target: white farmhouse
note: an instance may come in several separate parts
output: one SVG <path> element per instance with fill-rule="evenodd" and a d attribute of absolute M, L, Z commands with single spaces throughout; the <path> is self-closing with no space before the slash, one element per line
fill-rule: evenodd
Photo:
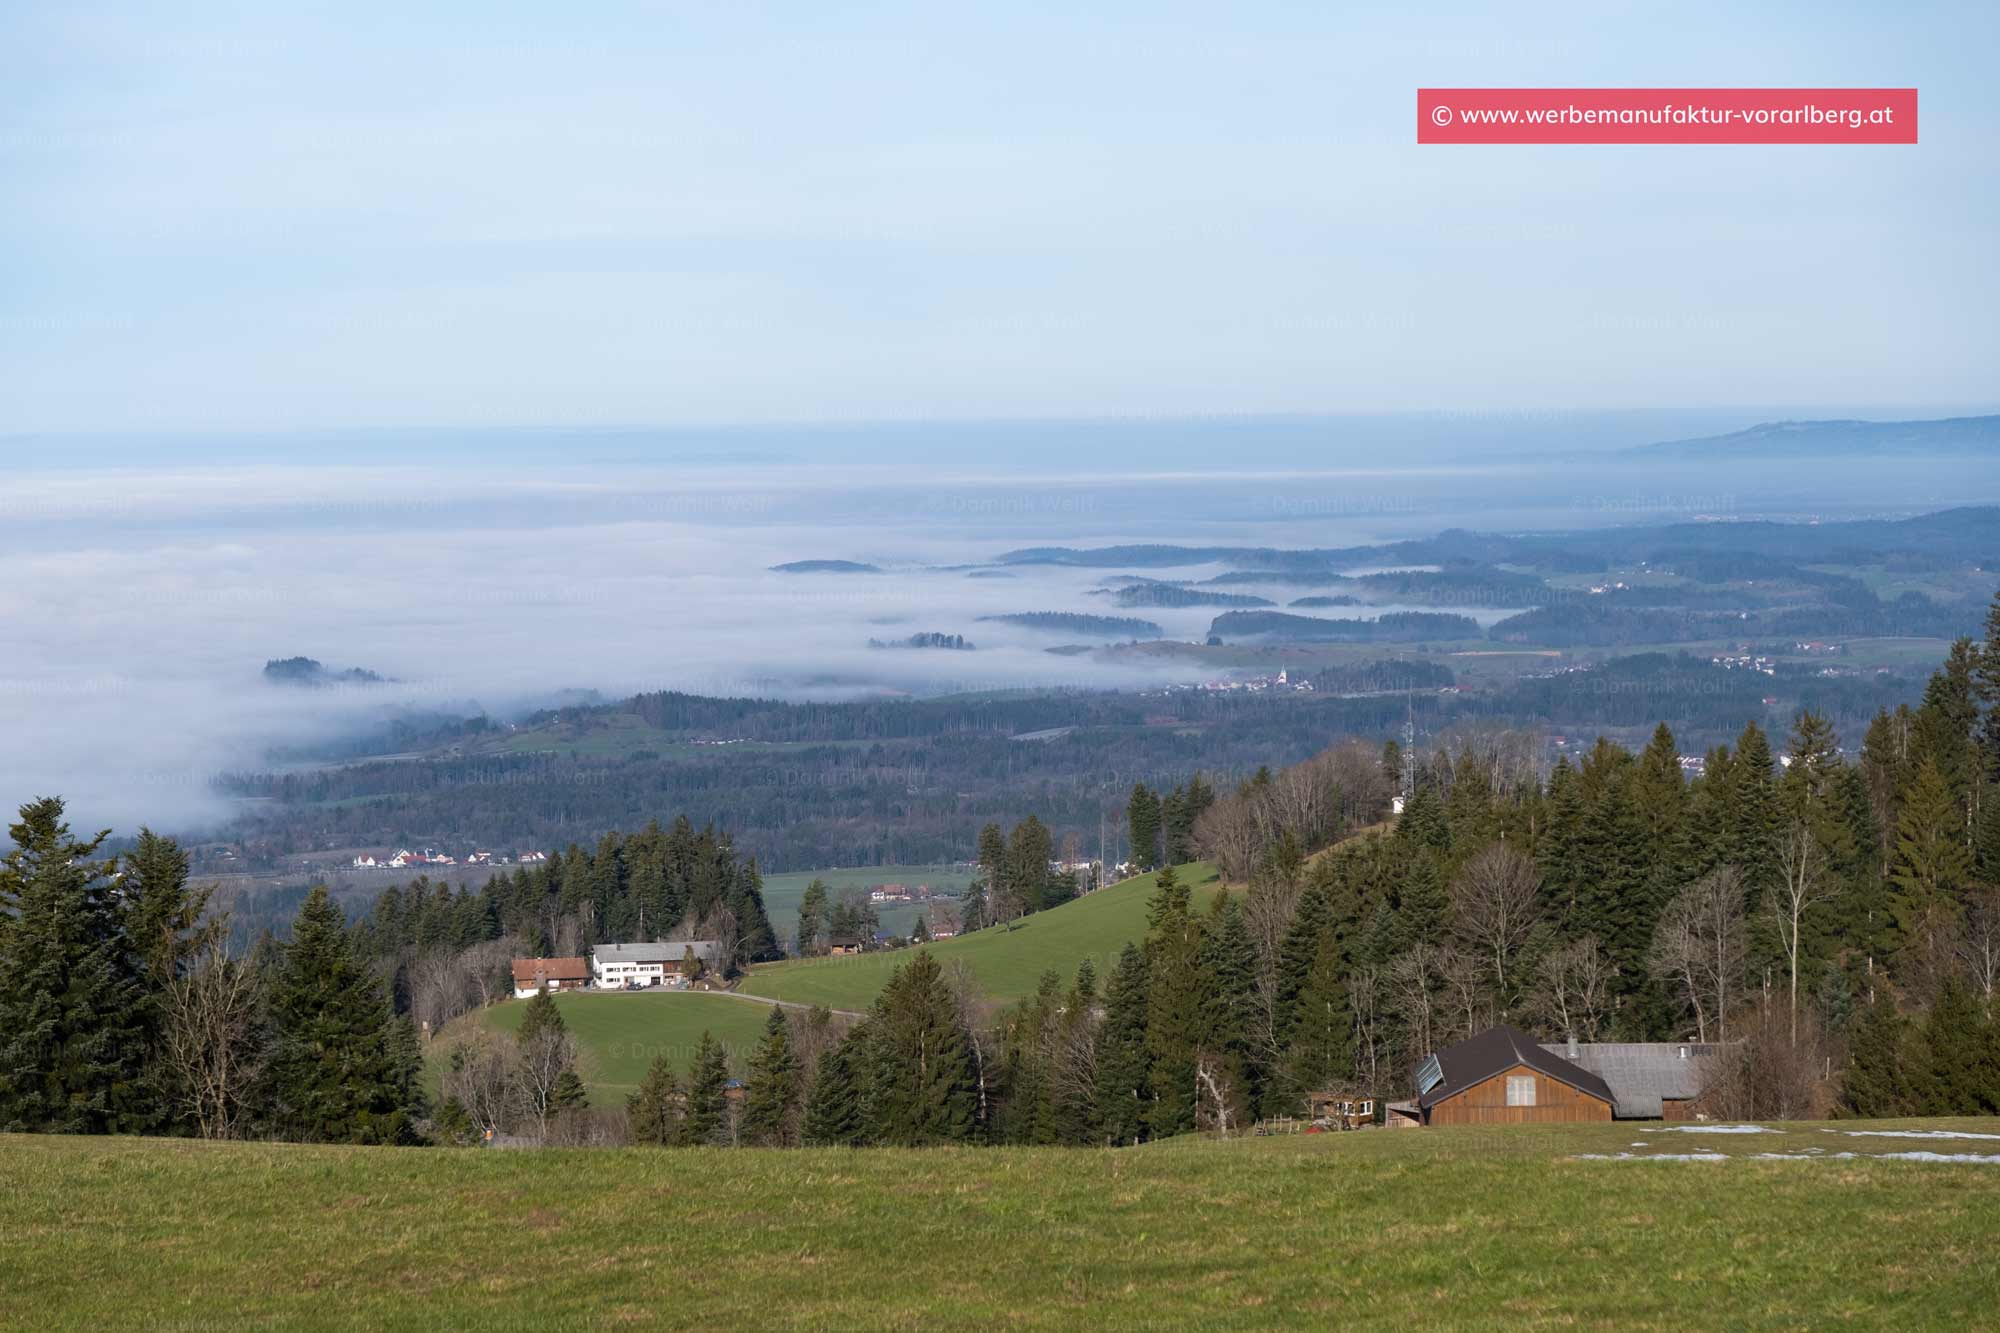
<path fill-rule="evenodd" d="M 628 989 L 634 986 L 649 987 L 684 984 L 683 964 L 690 956 L 708 966 L 716 966 L 721 954 L 721 942 L 712 940 L 682 940 L 647 943 L 618 943 L 599 945 L 593 951 L 591 965 L 594 986 L 605 989 Z"/>

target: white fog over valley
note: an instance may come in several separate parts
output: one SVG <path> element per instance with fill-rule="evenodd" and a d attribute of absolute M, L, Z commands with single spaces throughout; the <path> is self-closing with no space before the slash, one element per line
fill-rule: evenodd
<path fill-rule="evenodd" d="M 1480 449 L 1454 458 L 1450 423 L 1122 423 L 1092 426 L 882 427 L 880 452 L 862 428 L 739 435 L 537 439 L 531 433 L 393 442 L 329 454 L 287 439 L 156 452 L 104 442 L 37 447 L 0 498 L 0 614 L 7 626 L 0 662 L 0 797 L 64 793 L 83 825 L 198 829 L 225 820 L 231 807 L 209 787 L 216 774 L 284 767 L 325 742 L 367 734 L 404 711 L 514 716 L 583 690 L 608 700 L 647 690 L 805 699 L 948 694 L 1019 688 L 1132 689 L 1201 679 L 1195 665 L 1047 651 L 1114 637 L 1043 632 L 981 618 L 1042 610 L 1143 617 L 1172 639 L 1201 640 L 1218 607 L 1119 607 L 1104 590 L 1121 574 L 1205 579 L 1221 566 L 1122 570 L 1022 565 L 975 577 L 983 563 L 1020 546 L 1132 543 L 1336 548 L 1433 535 L 1448 528 L 1530 533 L 1670 522 L 1899 517 L 1995 497 L 2000 479 L 1967 496 L 1963 466 L 1920 461 L 1821 463 L 1808 479 L 1783 461 L 1727 466 L 1646 463 L 1608 451 L 1673 430 L 1715 428 L 1715 416 L 1653 416 L 1587 431 L 1571 422 L 1514 424 L 1497 456 L 1491 424 L 1468 426 Z M 265 661 L 298 655 L 391 678 L 383 685 L 288 691 L 260 679 Z M 871 649 L 868 641 L 963 634 L 975 652 Z M 779 573 L 770 566 L 809 559 L 864 562 L 879 573 Z M 1312 610 L 1329 619 L 1422 608 L 1376 604 Z M 1487 626 L 1521 607 L 1453 607 Z M 1247 588 L 1281 607 L 1310 586 Z"/>

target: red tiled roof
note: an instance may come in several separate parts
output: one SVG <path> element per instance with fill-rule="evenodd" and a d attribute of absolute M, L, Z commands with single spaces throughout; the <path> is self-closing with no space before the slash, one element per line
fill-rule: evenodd
<path fill-rule="evenodd" d="M 514 959 L 511 965 L 516 988 L 522 988 L 556 982 L 588 980 L 590 973 L 588 961 L 580 957 L 548 959 Z"/>

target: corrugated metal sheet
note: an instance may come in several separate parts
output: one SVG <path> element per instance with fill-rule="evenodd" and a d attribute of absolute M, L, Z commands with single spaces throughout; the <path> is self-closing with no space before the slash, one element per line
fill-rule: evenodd
<path fill-rule="evenodd" d="M 1719 1047 L 1714 1044 L 1678 1043 L 1547 1043 L 1541 1048 L 1598 1076 L 1611 1089 L 1615 1113 L 1620 1118 L 1661 1118 L 1664 1101 L 1694 1099 L 1703 1091 Z"/>

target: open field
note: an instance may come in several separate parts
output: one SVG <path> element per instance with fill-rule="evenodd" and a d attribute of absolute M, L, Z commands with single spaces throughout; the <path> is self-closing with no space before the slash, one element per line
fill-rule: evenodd
<path fill-rule="evenodd" d="M 1846 1122 L 1761 1135 L 1687 1134 L 1626 1124 L 1380 1132 L 1227 1142 L 1187 1139 L 1130 1149 L 392 1151 L 154 1140 L 0 1137 L 0 1185 L 14 1206 L 0 1271 L 10 1310 L 43 1326 L 192 1326 L 216 1321 L 412 1327 L 640 1323 L 688 1327 L 1250 1327 L 1579 1325 L 1602 1328 L 1777 1327 L 1974 1327 L 1990 1324 L 1998 1293 L 1990 1239 L 2000 1225 L 2000 1139 L 1847 1137 L 1889 1125 Z M 2000 1122 L 1905 1122 L 1925 1132 L 2000 1132 Z M 1913 1151 L 1975 1155 L 1976 1161 L 1912 1161 L 1879 1156 Z M 1819 1148 L 1818 1160 L 1760 1160 Z M 1676 1160 L 1590 1160 L 1626 1152 Z"/>
<path fill-rule="evenodd" d="M 929 885 L 954 905 L 976 872 L 947 864 L 854 867 L 766 874 L 762 877 L 764 902 L 774 929 L 783 941 L 795 938 L 799 906 L 807 886 L 817 877 L 828 886 L 830 902 L 845 888 L 866 889 L 884 884 Z M 875 904 L 883 929 L 905 935 L 928 908 L 927 904 Z"/>
<path fill-rule="evenodd" d="M 1154 889 L 1154 876 L 1144 875 L 1115 884 L 1062 906 L 1022 918 L 1010 928 L 995 927 L 927 946 L 943 965 L 964 960 L 988 996 L 1005 1002 L 1032 994 L 1042 974 L 1052 968 L 1067 977 L 1088 957 L 1104 976 L 1125 944 L 1145 934 L 1146 904 Z M 867 1008 L 894 970 L 913 955 L 906 950 L 835 958 L 793 960 L 754 967 L 739 987 L 745 992 L 792 1002 L 858 1010 Z M 1202 862 L 1179 867 L 1180 880 L 1194 888 L 1196 906 L 1204 910 L 1219 881 L 1214 868 Z"/>
<path fill-rule="evenodd" d="M 750 1000 L 701 992 L 573 992 L 554 997 L 566 1025 L 584 1051 L 580 1069 L 593 1104 L 619 1106 L 635 1091 L 653 1057 L 664 1054 L 681 1074 L 691 1068 L 693 1052 L 703 1030 L 711 1031 L 733 1057 L 747 1057 L 767 1021 L 770 1006 Z M 507 1000 L 461 1021 L 485 1021 L 501 1031 L 516 1032 L 527 1007 L 525 1001 Z"/>

